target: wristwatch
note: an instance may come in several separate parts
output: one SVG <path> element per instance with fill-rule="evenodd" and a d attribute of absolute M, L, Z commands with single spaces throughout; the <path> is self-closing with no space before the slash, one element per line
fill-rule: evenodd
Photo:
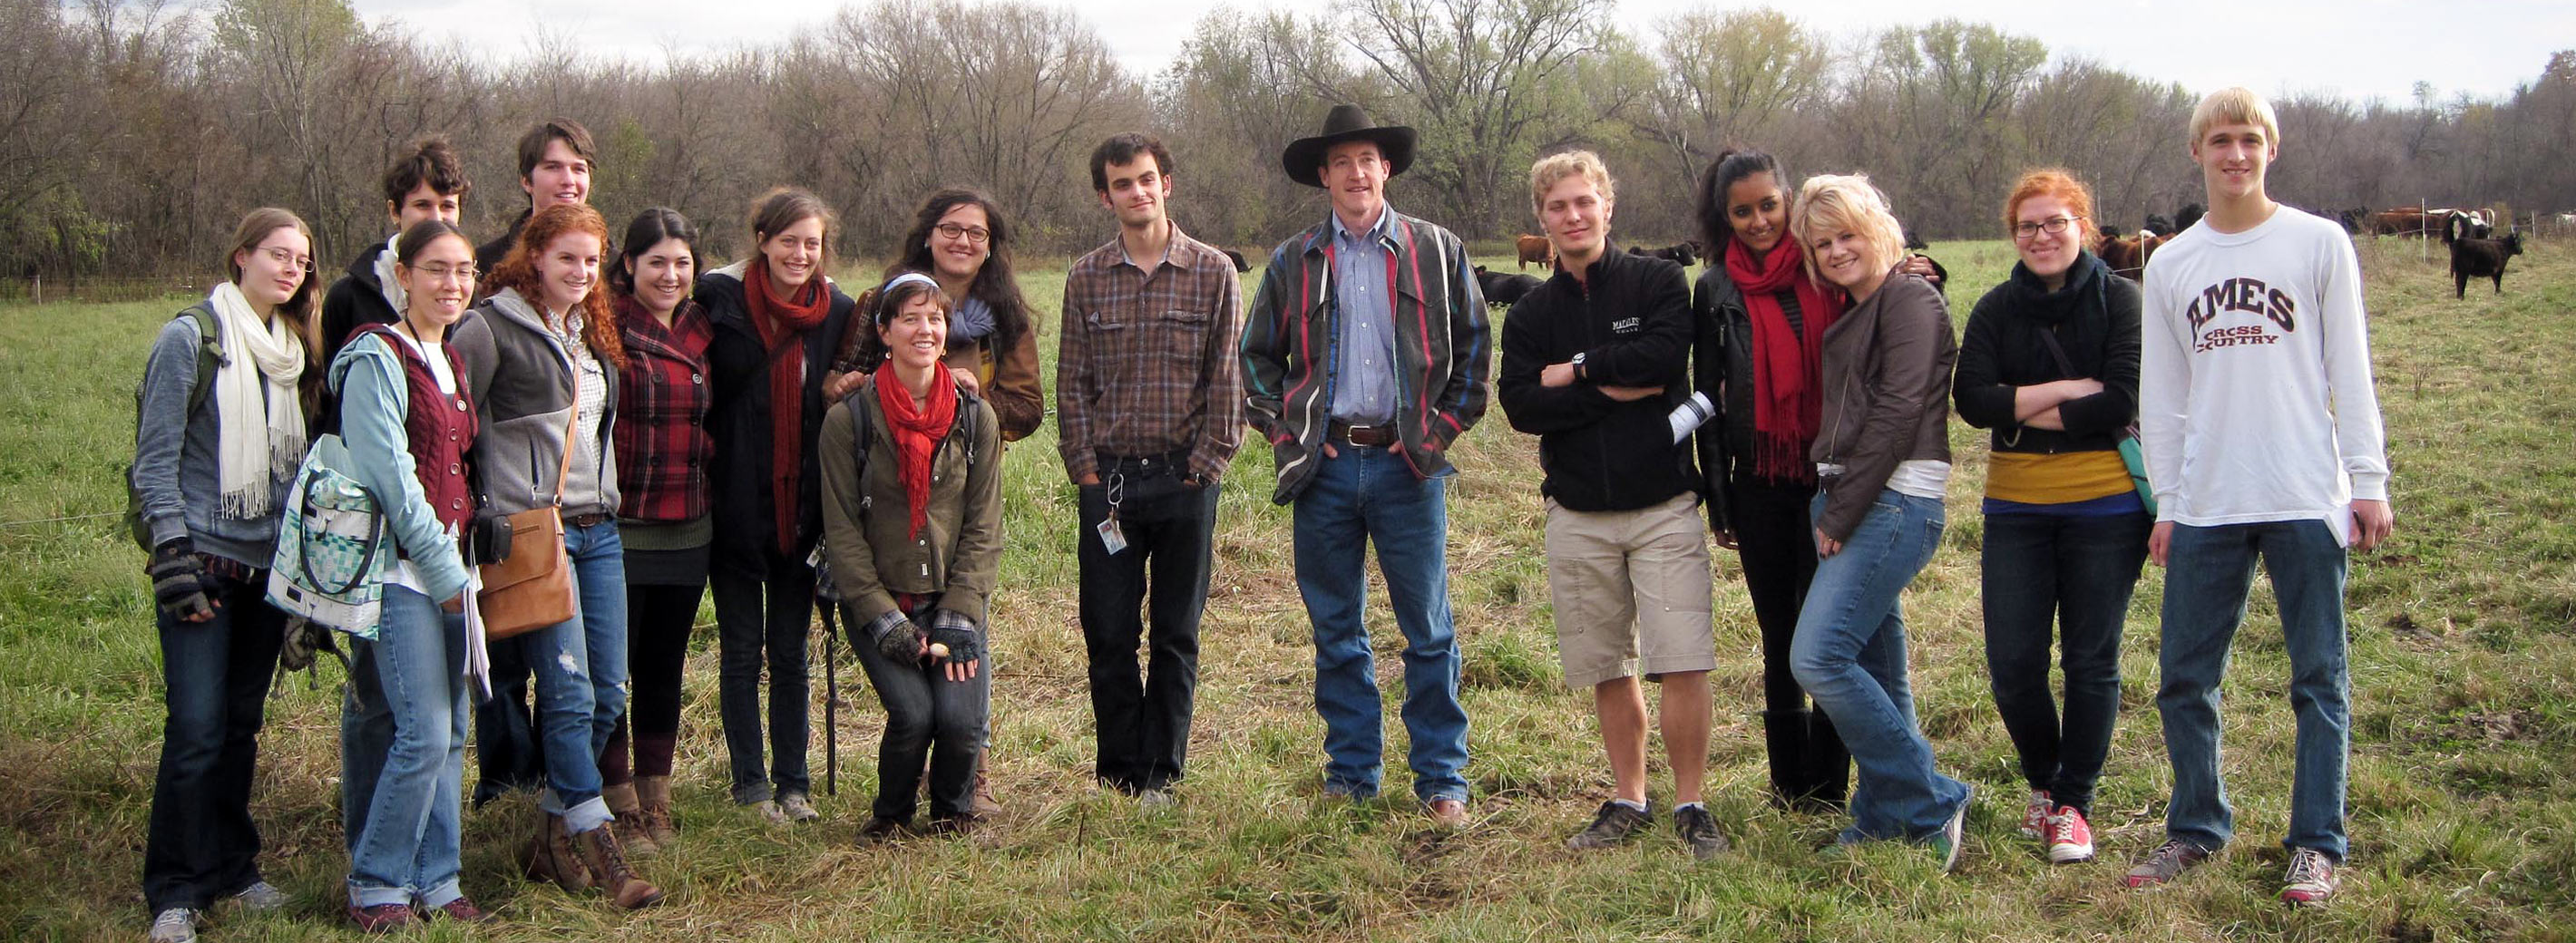
<path fill-rule="evenodd" d="M 1578 352 L 1571 357 L 1570 365 L 1575 376 L 1578 381 L 1588 381 L 1585 369 L 1586 352 Z"/>

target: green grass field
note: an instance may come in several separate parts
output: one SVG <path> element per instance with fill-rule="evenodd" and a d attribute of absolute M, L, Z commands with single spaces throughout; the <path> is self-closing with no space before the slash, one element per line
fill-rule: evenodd
<path fill-rule="evenodd" d="M 1095 789 L 1074 576 L 1075 503 L 1047 429 L 1008 453 L 1008 542 L 994 620 L 1000 658 L 992 772 L 1009 812 L 976 837 L 856 849 L 882 716 L 852 663 L 842 664 L 841 787 L 815 826 L 772 830 L 728 804 L 716 719 L 714 631 L 703 619 L 691 662 L 677 788 L 683 841 L 643 866 L 672 899 L 634 916 L 520 878 L 511 857 L 532 813 L 523 799 L 467 813 L 465 889 L 503 919 L 471 933 L 441 922 L 420 938 L 1256 940 L 2576 940 L 2576 403 L 2576 255 L 2565 242 L 2534 245 L 2497 297 L 2474 285 L 2464 302 L 2411 243 L 2363 247 L 2394 480 L 2397 538 L 2352 566 L 2352 854 L 2343 895 L 2323 912 L 2289 912 L 2275 902 L 2291 769 L 2285 655 L 2262 587 L 2231 670 L 2226 762 L 2241 838 L 2222 860 L 2154 893 L 2118 889 L 2119 872 L 2160 840 L 2167 771 L 2153 702 L 2160 572 L 2149 568 L 2129 619 L 2123 720 L 2096 812 L 2099 862 L 2054 868 L 2015 831 L 2021 786 L 1987 688 L 1976 594 L 1983 437 L 1958 424 L 1949 535 L 1908 599 L 1916 697 L 1942 767 L 1980 789 L 1960 869 L 1944 876 L 1925 852 L 1887 845 L 1839 861 L 1817 855 L 1840 821 L 1774 811 L 1762 800 L 1758 638 L 1731 553 L 1719 553 L 1717 712 L 1710 802 L 1736 850 L 1695 867 L 1662 825 L 1628 848 L 1576 856 L 1559 846 L 1609 790 L 1586 695 L 1564 687 L 1556 665 L 1543 567 L 1535 444 L 1492 414 L 1458 446 L 1451 500 L 1452 583 L 1472 723 L 1474 826 L 1459 834 L 1431 830 L 1413 808 L 1391 703 L 1387 799 L 1355 807 L 1320 796 L 1321 727 L 1311 710 L 1311 646 L 1290 570 L 1288 512 L 1268 504 L 1269 454 L 1246 448 L 1226 483 L 1191 762 L 1179 807 L 1156 813 Z M 141 559 L 114 519 L 130 450 L 133 387 L 150 333 L 184 301 L 0 307 L 0 741 L 0 938 L 140 940 L 146 921 L 137 881 L 161 715 L 158 657 Z M 337 900 L 346 865 L 337 823 L 336 664 L 326 662 L 318 688 L 301 675 L 281 683 L 270 705 L 255 809 L 267 839 L 266 874 L 301 899 L 282 915 L 218 914 L 209 941 L 345 937 Z M 1939 244 L 1958 317 L 2013 261 L 2003 242 Z M 1051 362 L 1060 268 L 1027 276 Z M 1383 683 L 1396 695 L 1392 622 L 1373 608 Z"/>

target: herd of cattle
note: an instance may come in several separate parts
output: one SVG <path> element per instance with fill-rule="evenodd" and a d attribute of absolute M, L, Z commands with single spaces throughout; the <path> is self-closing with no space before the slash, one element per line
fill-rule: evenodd
<path fill-rule="evenodd" d="M 2365 209 L 2296 208 L 2338 222 L 2354 235 L 2437 237 L 2450 248 L 2450 268 L 2455 280 L 2455 297 L 2465 298 L 2466 283 L 2475 278 L 2491 278 L 2498 294 L 2508 260 L 2524 251 L 2520 232 L 2511 230 L 2496 239 L 2493 210 L 2409 206 L 2376 212 Z M 2200 220 L 2205 211 L 2201 204 L 2189 203 L 2170 216 L 2150 213 L 2134 234 L 2111 225 L 2100 226 L 2102 239 L 2098 254 L 2115 274 L 2137 280 L 2157 248 Z M 1554 265 L 1552 250 L 1545 236 L 1521 234 L 1514 241 L 1520 273 L 1493 272 L 1480 265 L 1473 269 L 1487 303 L 1502 308 L 1518 301 L 1542 281 L 1524 272 L 1534 263 L 1544 270 Z M 1670 260 L 1686 267 L 1700 263 L 1707 250 L 1695 239 L 1660 248 L 1628 247 L 1627 253 Z M 1233 250 L 1224 250 L 1241 273 L 1251 270 L 1246 257 Z M 1926 245 L 1909 230 L 1906 235 L 1908 249 L 1922 249 Z M 2558 222 L 2576 226 L 2576 214 L 2562 214 Z"/>

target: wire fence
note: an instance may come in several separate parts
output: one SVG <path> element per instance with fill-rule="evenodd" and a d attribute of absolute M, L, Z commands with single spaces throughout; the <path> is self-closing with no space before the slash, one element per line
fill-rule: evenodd
<path fill-rule="evenodd" d="M 107 303 L 151 300 L 169 297 L 187 297 L 202 294 L 207 288 L 200 279 L 165 277 L 98 277 L 67 280 L 39 276 L 0 281 L 0 304 Z"/>

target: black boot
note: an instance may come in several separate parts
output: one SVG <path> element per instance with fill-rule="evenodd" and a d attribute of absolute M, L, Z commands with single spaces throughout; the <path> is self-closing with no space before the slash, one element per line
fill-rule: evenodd
<path fill-rule="evenodd" d="M 1805 712 L 1810 715 L 1804 750 L 1803 790 L 1793 797 L 1798 805 L 1822 811 L 1841 812 L 1845 806 L 1851 763 L 1849 755 L 1828 714 L 1821 710 Z"/>
<path fill-rule="evenodd" d="M 1763 712 L 1764 734 L 1771 781 L 1770 800 L 1775 807 L 1786 809 L 1793 808 L 1797 799 L 1807 791 L 1808 763 L 1806 757 L 1810 723 L 1808 710 L 1767 710 Z"/>

